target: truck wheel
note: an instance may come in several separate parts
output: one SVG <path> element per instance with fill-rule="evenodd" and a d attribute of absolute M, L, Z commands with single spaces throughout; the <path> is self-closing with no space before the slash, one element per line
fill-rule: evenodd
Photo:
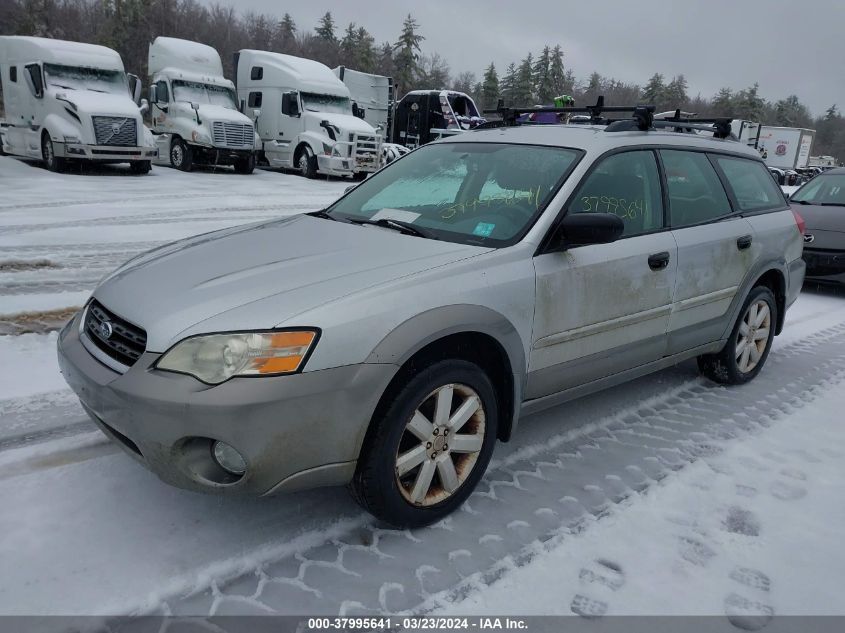
<path fill-rule="evenodd" d="M 42 157 L 45 165 L 49 171 L 59 173 L 64 171 L 65 165 L 64 159 L 56 157 L 55 155 L 53 143 L 48 133 L 44 132 L 42 136 Z"/>
<path fill-rule="evenodd" d="M 240 158 L 235 161 L 234 165 L 234 169 L 236 173 L 243 174 L 250 174 L 254 171 L 256 164 L 256 160 L 254 154 L 244 158 Z"/>
<path fill-rule="evenodd" d="M 487 374 L 475 364 L 462 360 L 451 359 L 437 362 L 408 380 L 386 406 L 383 414 L 376 418 L 359 457 L 357 469 L 350 487 L 352 495 L 361 506 L 378 518 L 398 527 L 419 527 L 433 523 L 457 509 L 471 493 L 484 473 L 492 454 L 497 435 L 498 411 L 494 388 Z"/>
<path fill-rule="evenodd" d="M 297 166 L 302 176 L 311 179 L 315 178 L 317 174 L 317 159 L 310 147 L 306 145 L 300 150 L 297 161 Z"/>
<path fill-rule="evenodd" d="M 703 375 L 717 383 L 733 385 L 742 384 L 751 380 L 760 372 L 769 354 L 774 337 L 777 320 L 777 306 L 774 295 L 768 287 L 759 286 L 752 289 L 743 306 L 739 317 L 723 350 L 718 353 L 699 356 L 697 360 L 699 369 Z"/>
<path fill-rule="evenodd" d="M 148 161 L 134 161 L 130 162 L 130 169 L 133 174 L 143 175 L 149 173 L 151 169 L 151 161 L 147 160 Z"/>
<path fill-rule="evenodd" d="M 177 138 L 171 143 L 170 154 L 170 161 L 172 166 L 183 171 L 191 171 L 193 162 L 193 153 L 191 147 L 181 139 Z"/>

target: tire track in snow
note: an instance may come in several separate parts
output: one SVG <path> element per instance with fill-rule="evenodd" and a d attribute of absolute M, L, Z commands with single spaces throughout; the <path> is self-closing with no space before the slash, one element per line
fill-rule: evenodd
<path fill-rule="evenodd" d="M 728 441 L 751 434 L 811 401 L 822 388 L 845 380 L 845 324 L 839 324 L 772 353 L 763 375 L 745 386 L 727 388 L 699 379 L 586 427 L 555 436 L 540 445 L 523 449 L 494 464 L 462 509 L 431 528 L 409 531 L 388 530 L 372 521 L 319 546 L 275 560 L 267 559 L 248 572 L 230 576 L 220 567 L 210 581 L 197 583 L 197 577 L 183 579 L 192 592 L 163 599 L 153 613 L 207 615 L 267 613 L 300 613 L 360 615 L 405 612 L 429 612 L 470 595 L 590 525 L 690 463 L 718 454 Z M 566 405 L 537 416 L 565 416 Z"/>

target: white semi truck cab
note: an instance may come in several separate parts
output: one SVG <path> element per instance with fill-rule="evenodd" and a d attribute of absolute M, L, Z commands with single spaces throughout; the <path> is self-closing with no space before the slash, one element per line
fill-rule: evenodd
<path fill-rule="evenodd" d="M 152 126 L 163 161 L 180 170 L 190 171 L 194 164 L 233 165 L 237 173 L 251 173 L 255 167 L 257 138 L 252 121 L 238 110 L 237 99 L 234 83 L 224 77 L 220 56 L 214 48 L 200 43 L 168 37 L 157 37 L 149 46 L 148 67 L 150 78 L 150 102 Z"/>
<path fill-rule="evenodd" d="M 254 50 L 240 50 L 235 59 L 237 89 L 242 108 L 255 123 L 261 141 L 264 158 L 270 166 L 298 169 L 304 176 L 312 178 L 319 173 L 326 175 L 364 177 L 380 168 L 382 136 L 367 122 L 354 116 L 349 90 L 327 66 L 315 61 L 277 53 Z"/>
<path fill-rule="evenodd" d="M 109 163 L 129 163 L 134 173 L 147 173 L 158 152 L 152 134 L 143 124 L 141 110 L 130 94 L 130 86 L 121 58 L 116 51 L 102 46 L 36 37 L 0 36 L 0 79 L 3 85 L 5 116 L 2 138 L 3 149 L 7 154 L 41 159 L 51 171 L 63 171 L 70 161 Z"/>

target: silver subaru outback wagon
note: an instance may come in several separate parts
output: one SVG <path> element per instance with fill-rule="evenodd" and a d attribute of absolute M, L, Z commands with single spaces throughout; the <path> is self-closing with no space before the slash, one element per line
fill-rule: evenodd
<path fill-rule="evenodd" d="M 378 517 L 399 527 L 431 524 L 461 505 L 483 475 L 497 440 L 508 441 L 521 416 L 695 357 L 705 376 L 724 384 L 740 384 L 758 375 L 803 281 L 801 225 L 755 152 L 739 143 L 703 134 L 656 129 L 618 131 L 615 125 L 511 126 L 467 133 L 417 149 L 361 183 L 325 210 L 210 233 L 167 245 L 128 262 L 102 281 L 83 310 L 62 330 L 58 343 L 61 371 L 98 427 L 165 482 L 201 492 L 267 495 L 321 486 L 348 484 L 357 502 Z"/>

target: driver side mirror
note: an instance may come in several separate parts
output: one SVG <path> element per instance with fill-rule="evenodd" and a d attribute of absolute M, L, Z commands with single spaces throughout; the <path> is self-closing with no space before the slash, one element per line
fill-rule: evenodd
<path fill-rule="evenodd" d="M 146 98 L 145 100 L 143 97 L 140 101 L 139 110 L 142 115 L 146 114 L 146 113 L 149 109 L 149 103 Z"/>
<path fill-rule="evenodd" d="M 618 216 L 611 213 L 568 213 L 560 223 L 557 229 L 553 246 L 553 250 L 563 250 L 568 246 L 612 243 L 619 239 L 624 231 L 624 221 Z"/>
<path fill-rule="evenodd" d="M 158 103 L 157 87 L 158 86 L 154 84 L 149 87 L 149 103 Z"/>
<path fill-rule="evenodd" d="M 287 92 L 282 94 L 282 113 L 291 117 L 299 117 L 300 113 L 298 101 L 298 93 L 295 91 Z"/>

